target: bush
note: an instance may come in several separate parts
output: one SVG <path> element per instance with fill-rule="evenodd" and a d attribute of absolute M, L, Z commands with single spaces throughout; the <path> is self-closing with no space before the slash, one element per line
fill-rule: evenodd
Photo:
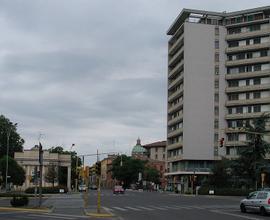
<path fill-rule="evenodd" d="M 205 187 L 201 187 L 199 190 L 199 194 L 202 195 L 207 195 L 209 194 L 209 190 L 214 190 L 214 195 L 229 196 L 247 196 L 251 191 L 255 191 L 253 190 L 242 189 L 236 188 L 223 188 Z"/>
<path fill-rule="evenodd" d="M 14 207 L 19 207 L 28 205 L 29 201 L 29 200 L 27 196 L 15 196 L 11 199 L 10 204 Z"/>
<path fill-rule="evenodd" d="M 42 193 L 45 194 L 54 194 L 59 193 L 60 188 L 61 189 L 64 189 L 65 194 L 67 191 L 68 193 L 68 191 L 67 187 L 64 187 L 58 186 L 56 187 L 42 187 Z M 26 193 L 30 194 L 34 194 L 35 192 L 35 187 L 30 187 L 26 189 L 25 192 Z M 39 187 L 37 187 L 37 193 L 39 193 Z"/>

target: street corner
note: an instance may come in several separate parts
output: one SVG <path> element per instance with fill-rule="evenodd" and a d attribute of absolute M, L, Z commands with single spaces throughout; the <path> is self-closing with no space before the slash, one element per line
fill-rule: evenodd
<path fill-rule="evenodd" d="M 101 218 L 108 219 L 106 218 L 112 219 L 110 218 L 116 217 L 114 214 L 105 208 L 101 207 L 101 208 L 100 212 L 97 212 L 97 209 L 93 207 L 91 208 L 85 208 L 84 211 L 85 215 L 90 217 L 97 218 Z"/>
<path fill-rule="evenodd" d="M 38 208 L 34 207 L 29 208 L 25 207 L 24 208 L 16 207 L 0 207 L 0 211 L 13 212 L 13 211 L 22 212 L 39 213 L 51 213 L 53 211 L 53 207 L 36 207 Z"/>

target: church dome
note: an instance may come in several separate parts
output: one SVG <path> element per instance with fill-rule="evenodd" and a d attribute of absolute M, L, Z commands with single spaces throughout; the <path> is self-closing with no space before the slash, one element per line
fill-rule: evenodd
<path fill-rule="evenodd" d="M 147 152 L 147 150 L 146 149 L 142 147 L 140 139 L 138 137 L 137 142 L 137 144 L 133 147 L 132 152 L 132 154 L 143 154 Z"/>

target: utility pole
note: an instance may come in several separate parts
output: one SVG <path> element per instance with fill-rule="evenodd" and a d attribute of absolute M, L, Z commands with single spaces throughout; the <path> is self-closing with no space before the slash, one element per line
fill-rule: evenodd
<path fill-rule="evenodd" d="M 10 127 L 9 130 L 7 132 L 7 144 L 6 159 L 6 168 L 5 183 L 5 189 L 7 193 L 8 191 L 8 165 L 9 149 L 9 141 L 11 129 Z"/>
<path fill-rule="evenodd" d="M 101 199 L 100 184 L 100 177 L 99 168 L 96 169 L 98 169 L 97 174 L 98 187 L 97 202 L 97 213 L 100 213 L 101 209 Z M 99 163 L 98 165 L 99 161 L 98 150 L 97 151 L 97 166 L 99 166 Z"/>
<path fill-rule="evenodd" d="M 43 163 L 43 152 L 41 143 L 39 141 L 39 169 L 40 173 L 39 186 L 39 207 L 41 207 L 42 203 L 42 177 L 43 171 L 42 173 Z"/>

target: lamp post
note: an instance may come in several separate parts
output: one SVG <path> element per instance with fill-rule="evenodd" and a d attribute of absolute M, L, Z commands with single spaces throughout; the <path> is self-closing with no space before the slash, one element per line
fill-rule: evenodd
<path fill-rule="evenodd" d="M 12 127 L 11 128 L 12 124 L 13 123 L 9 123 L 9 126 L 7 130 L 7 143 L 6 158 L 6 167 L 5 182 L 5 190 L 7 193 L 8 189 L 8 165 L 9 145 L 10 136 Z M 17 125 L 17 123 L 15 123 L 14 126 L 15 128 Z"/>

